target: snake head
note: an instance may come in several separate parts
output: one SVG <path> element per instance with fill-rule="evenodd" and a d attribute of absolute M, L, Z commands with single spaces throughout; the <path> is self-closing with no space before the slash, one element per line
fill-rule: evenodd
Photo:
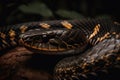
<path fill-rule="evenodd" d="M 71 53 L 75 54 L 73 53 L 78 53 L 83 51 L 87 44 L 87 40 L 83 33 L 80 32 L 80 30 L 75 30 L 61 29 L 49 30 L 45 30 L 35 29 L 37 30 L 32 30 L 28 31 L 25 33 L 21 35 L 21 38 L 23 42 L 23 45 L 28 49 L 35 52 L 40 53 L 45 53 L 49 54 L 47 53 L 54 54 L 66 54 Z"/>

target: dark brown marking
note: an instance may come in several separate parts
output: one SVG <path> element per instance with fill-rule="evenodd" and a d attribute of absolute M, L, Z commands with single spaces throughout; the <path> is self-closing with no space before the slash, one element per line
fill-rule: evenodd
<path fill-rule="evenodd" d="M 12 47 L 14 44 L 14 46 L 18 44 L 13 40 L 11 41 Z"/>
<path fill-rule="evenodd" d="M 4 40 L 2 40 L 3 43 L 7 45 L 10 45 Z"/>

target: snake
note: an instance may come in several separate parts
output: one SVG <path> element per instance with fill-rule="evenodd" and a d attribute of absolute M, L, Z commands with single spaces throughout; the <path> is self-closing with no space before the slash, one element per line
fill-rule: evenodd
<path fill-rule="evenodd" d="M 79 20 L 60 20 L 46 21 L 30 22 L 12 25 L 1 27 L 0 28 L 0 55 L 4 54 L 11 49 L 15 48 L 17 46 L 23 46 L 27 49 L 33 52 L 42 54 L 51 55 L 68 55 L 68 57 L 64 58 L 61 60 L 55 65 L 53 77 L 54 80 L 88 80 L 92 77 L 93 79 L 100 75 L 101 74 L 98 73 L 103 72 L 107 74 L 109 73 L 111 68 L 120 68 L 120 53 L 119 55 L 120 49 L 120 23 L 119 23 L 115 21 L 110 18 L 105 18 L 102 17 L 98 18 L 90 18 Z M 97 80 L 100 79 L 99 76 Z"/>

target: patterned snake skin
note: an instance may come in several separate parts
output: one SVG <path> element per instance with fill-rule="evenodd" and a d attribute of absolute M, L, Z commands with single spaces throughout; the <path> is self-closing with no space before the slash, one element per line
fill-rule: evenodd
<path fill-rule="evenodd" d="M 64 59 L 57 63 L 54 70 L 54 79 L 57 80 L 90 80 L 91 78 L 97 80 L 102 79 L 98 76 L 101 75 L 98 73 L 103 72 L 107 74 L 111 71 L 109 70 L 115 68 L 120 68 L 120 53 L 119 55 L 120 49 L 120 24 L 117 22 L 111 20 L 111 18 L 95 18 L 97 19 L 93 19 L 73 20 L 60 20 L 54 21 L 34 22 L 26 23 L 14 25 L 9 26 L 0 28 L 0 55 L 2 55 L 7 51 L 16 46 L 21 45 L 34 52 L 43 54 L 52 55 L 71 55 L 71 57 L 68 57 Z"/>

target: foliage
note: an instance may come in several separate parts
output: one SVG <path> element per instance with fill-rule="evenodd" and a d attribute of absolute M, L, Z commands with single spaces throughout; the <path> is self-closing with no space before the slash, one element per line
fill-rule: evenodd
<path fill-rule="evenodd" d="M 116 12 L 119 12 L 119 7 L 116 9 L 117 6 L 115 6 L 110 9 L 107 8 L 109 8 L 107 1 L 109 0 L 103 1 L 105 0 L 96 0 L 98 1 L 91 0 L 93 1 L 87 0 L 76 0 L 72 1 L 68 0 L 2 0 L 4 1 L 0 1 L 0 25 L 4 25 L 20 23 L 25 22 L 32 21 L 45 20 L 62 19 L 81 19 L 85 17 L 94 17 L 100 15 L 110 15 L 119 17 L 119 13 Z M 114 13 L 110 10 L 113 10 L 114 8 Z M 108 12 L 105 10 L 109 10 Z M 106 5 L 107 3 L 108 5 Z M 110 4 L 110 1 L 109 2 Z M 114 2 L 115 4 L 115 1 Z"/>

